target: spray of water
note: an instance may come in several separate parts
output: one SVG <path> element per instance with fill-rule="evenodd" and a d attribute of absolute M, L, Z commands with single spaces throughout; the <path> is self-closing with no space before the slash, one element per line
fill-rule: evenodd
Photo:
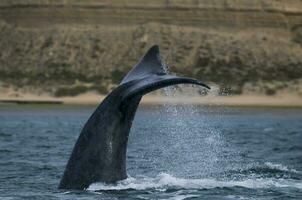
<path fill-rule="evenodd" d="M 164 129 L 161 129 L 162 133 L 166 135 L 169 134 L 169 140 L 166 144 L 164 151 L 166 151 L 167 158 L 166 159 L 170 164 L 173 169 L 182 168 L 176 171 L 182 171 L 184 174 L 176 174 L 186 177 L 190 176 L 207 177 L 225 170 L 221 163 L 222 158 L 220 155 L 222 151 L 226 148 L 225 142 L 220 129 L 214 126 L 214 120 L 217 123 L 221 120 L 218 113 L 215 118 L 211 118 L 212 122 L 209 124 L 208 112 L 210 112 L 208 108 L 203 106 L 190 104 L 186 105 L 178 105 L 169 101 L 164 104 L 164 106 L 161 110 L 161 115 L 165 123 Z M 190 98 L 204 93 L 204 88 L 193 85 L 179 85 L 175 86 L 171 86 L 163 89 L 162 93 L 169 99 L 178 98 Z M 198 174 L 193 175 L 192 173 L 191 166 L 186 165 L 189 163 L 198 163 L 199 169 Z M 183 165 L 180 165 L 180 161 L 176 161 L 177 157 L 178 156 L 172 155 L 175 152 L 181 152 L 179 156 Z M 169 67 L 165 64 L 163 65 L 165 72 L 169 73 Z M 167 172 L 173 174 L 173 172 L 169 171 Z"/>

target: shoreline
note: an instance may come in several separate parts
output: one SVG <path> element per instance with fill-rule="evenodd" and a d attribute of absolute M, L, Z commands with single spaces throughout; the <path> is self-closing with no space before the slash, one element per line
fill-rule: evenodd
<path fill-rule="evenodd" d="M 154 95 L 150 94 L 152 95 L 147 95 L 142 98 L 141 105 L 159 105 L 164 104 L 187 105 L 197 105 L 220 106 L 243 107 L 286 107 L 290 108 L 297 107 L 302 108 L 302 97 L 297 95 L 278 95 L 274 96 L 256 95 L 243 95 L 221 96 L 210 95 L 204 96 L 185 96 L 167 97 L 158 95 Z M 37 104 L 42 105 L 84 105 L 98 105 L 107 95 L 101 95 L 94 93 L 90 92 L 72 97 L 55 97 L 44 95 L 23 94 L 17 97 L 13 97 L 8 95 L 0 95 L 0 105 L 14 104 L 18 105 L 23 104 L 29 104 L 33 105 Z"/>

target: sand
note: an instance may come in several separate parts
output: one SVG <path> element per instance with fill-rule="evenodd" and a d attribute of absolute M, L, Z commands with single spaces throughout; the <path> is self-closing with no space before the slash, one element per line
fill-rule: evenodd
<path fill-rule="evenodd" d="M 179 95 L 175 97 L 168 97 L 152 94 L 154 95 L 147 95 L 142 98 L 141 104 L 149 105 L 158 104 L 164 104 L 168 103 L 175 104 L 185 104 L 202 105 L 225 106 L 255 106 L 278 107 L 302 107 L 302 96 L 286 94 L 272 96 L 258 95 L 241 95 L 219 96 L 215 95 L 199 96 L 185 96 Z M 94 92 L 88 92 L 74 97 L 54 97 L 47 95 L 37 95 L 28 93 L 24 93 L 16 95 L 12 95 L 9 93 L 4 93 L 0 94 L 0 104 L 6 104 L 2 101 L 17 101 L 30 103 L 33 102 L 61 102 L 67 105 L 96 105 L 100 103 L 105 97 L 105 95 L 101 95 Z"/>

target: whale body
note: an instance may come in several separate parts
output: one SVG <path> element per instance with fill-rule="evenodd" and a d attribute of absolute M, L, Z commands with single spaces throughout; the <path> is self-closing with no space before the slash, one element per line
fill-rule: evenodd
<path fill-rule="evenodd" d="M 113 183 L 127 178 L 126 167 L 126 157 L 128 137 L 135 114 L 140 101 L 143 95 L 157 89 L 176 84 L 194 84 L 209 88 L 207 85 L 197 80 L 189 78 L 170 75 L 165 72 L 160 56 L 159 47 L 156 45 L 149 49 L 147 53 L 142 58 L 123 79 L 116 89 L 111 92 L 96 109 L 84 126 L 74 147 L 59 185 L 59 189 L 86 189 L 92 183 L 96 182 Z"/>

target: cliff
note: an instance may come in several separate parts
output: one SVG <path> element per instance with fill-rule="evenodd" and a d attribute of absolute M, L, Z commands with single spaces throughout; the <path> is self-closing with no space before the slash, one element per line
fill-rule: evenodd
<path fill-rule="evenodd" d="M 0 51 L 0 80 L 2 91 L 9 86 L 17 90 L 36 92 L 44 92 L 57 95 L 73 95 L 90 90 L 96 90 L 104 94 L 113 86 L 118 83 L 125 74 L 137 61 L 140 56 L 153 44 L 159 44 L 171 71 L 214 83 L 219 85 L 222 91 L 226 90 L 236 94 L 247 93 L 255 93 L 272 95 L 284 91 L 302 95 L 302 1 L 296 0 L 265 1 L 261 0 L 249 1 L 225 0 L 159 1 L 124 1 L 120 0 L 104 1 L 57 0 L 53 1 L 39 0 L 16 1 L 0 1 L 0 48 L 4 51 Z"/>

